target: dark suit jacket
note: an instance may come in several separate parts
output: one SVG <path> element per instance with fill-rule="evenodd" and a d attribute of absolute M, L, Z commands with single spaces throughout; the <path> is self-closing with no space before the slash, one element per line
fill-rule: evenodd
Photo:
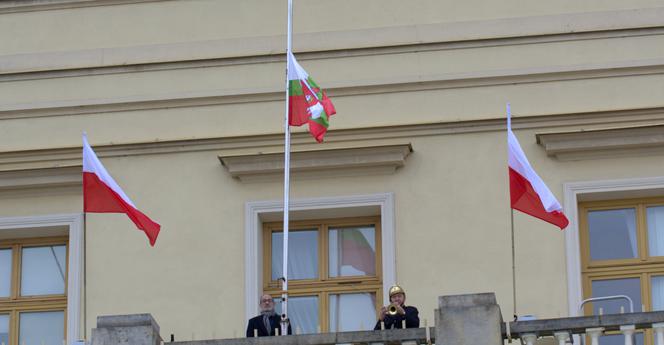
<path fill-rule="evenodd" d="M 402 328 L 402 321 L 405 320 L 406 322 L 406 328 L 419 328 L 419 319 L 418 312 L 417 308 L 410 306 L 403 306 L 404 312 L 405 310 L 405 315 L 397 314 L 393 316 L 391 315 L 387 315 L 384 317 L 385 329 L 391 329 L 393 328 L 398 329 Z M 374 330 L 381 330 L 380 320 L 378 320 L 375 326 Z"/>
<path fill-rule="evenodd" d="M 281 317 L 276 314 L 270 317 L 270 322 L 271 328 L 269 331 L 265 329 L 265 326 L 263 322 L 263 316 L 259 315 L 249 320 L 246 332 L 246 337 L 254 337 L 254 329 L 258 330 L 258 337 L 267 336 L 275 336 L 275 328 L 280 328 L 280 323 Z M 288 330 L 288 334 L 291 335 L 292 331 L 291 325 L 289 323 Z"/>

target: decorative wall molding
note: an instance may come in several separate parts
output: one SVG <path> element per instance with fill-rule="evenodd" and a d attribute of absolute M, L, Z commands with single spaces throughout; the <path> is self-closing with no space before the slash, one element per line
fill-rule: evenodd
<path fill-rule="evenodd" d="M 18 0 L 10 1 L 5 0 L 5 1 L 0 2 L 0 15 L 10 13 L 41 11 L 67 9 L 100 6 L 123 5 L 149 2 L 166 1 L 172 1 L 170 0 Z"/>
<path fill-rule="evenodd" d="M 96 152 L 100 158 L 207 151 L 219 151 L 218 155 L 237 155 L 233 152 L 242 151 L 247 155 L 263 152 L 277 153 L 283 149 L 283 134 L 278 133 L 270 134 L 249 134 L 244 136 L 207 138 L 114 144 L 93 143 Z M 417 124 L 347 129 L 330 129 L 326 135 L 326 148 L 347 148 L 355 142 L 363 142 L 365 147 L 367 142 L 380 141 L 382 145 L 402 145 L 413 138 L 431 136 L 499 131 L 505 131 L 505 121 L 502 114 L 497 114 L 495 119 Z M 626 127 L 658 125 L 664 123 L 664 108 L 652 108 L 553 115 L 543 115 L 523 117 L 513 117 L 512 124 L 514 130 L 571 127 L 577 128 L 582 127 L 586 130 L 601 129 L 621 126 Z M 0 152 L 0 171 L 79 167 L 81 163 L 81 146 Z M 294 151 L 304 151 L 319 148 L 308 133 L 304 132 L 292 133 L 291 143 Z"/>
<path fill-rule="evenodd" d="M 61 236 L 60 227 L 67 227 L 69 243 L 67 287 L 67 310 L 66 314 L 67 334 L 66 344 L 73 345 L 78 339 L 85 339 L 85 335 L 81 331 L 85 332 L 85 324 L 81 325 L 81 321 L 85 319 L 85 315 L 81 315 L 82 305 L 86 303 L 83 297 L 85 266 L 84 248 L 85 242 L 83 214 L 61 214 L 59 215 L 49 215 L 22 217 L 0 217 L 0 233 L 7 231 L 13 233 L 17 231 L 24 232 L 28 235 L 32 232 L 38 233 L 38 236 L 46 236 L 50 231 L 55 236 Z"/>
<path fill-rule="evenodd" d="M 342 148 L 291 152 L 290 174 L 293 179 L 315 178 L 325 176 L 350 176 L 372 174 L 389 174 L 394 173 L 396 169 L 405 165 L 406 158 L 412 151 L 412 147 L 409 143 L 401 145 L 396 145 L 350 148 Z M 231 176 L 243 182 L 275 181 L 283 178 L 284 162 L 284 153 L 259 153 L 255 154 L 228 156 L 219 156 L 222 165 L 226 167 Z"/>
<path fill-rule="evenodd" d="M 543 146 L 548 155 L 563 161 L 639 155 L 658 153 L 664 152 L 664 124 L 647 126 L 578 131 L 540 134 L 536 135 L 537 143 Z"/>
<path fill-rule="evenodd" d="M 664 29 L 664 6 L 646 9 L 636 9 L 509 18 L 475 21 L 425 24 L 327 32 L 302 33 L 294 35 L 299 47 L 298 54 L 300 60 L 340 57 L 413 52 L 421 51 L 489 47 L 494 46 L 549 43 L 553 42 L 654 35 L 660 35 Z M 203 67 L 212 65 L 262 63 L 282 58 L 274 53 L 283 54 L 285 37 L 281 35 L 273 36 L 247 37 L 180 43 L 169 43 L 127 47 L 86 49 L 74 51 L 30 53 L 0 56 L 0 72 L 10 78 L 45 78 L 61 76 L 63 74 L 33 74 L 34 72 L 78 70 L 75 75 L 131 72 L 134 65 L 140 65 L 140 70 Z M 87 4 L 113 4 L 155 1 L 161 0 L 82 0 L 76 1 L 46 0 L 52 2 Z"/>
<path fill-rule="evenodd" d="M 82 172 L 81 165 L 77 167 L 55 168 L 28 170 L 4 171 L 0 171 L 0 192 L 9 190 L 42 188 L 61 187 L 80 186 L 82 182 Z"/>
<path fill-rule="evenodd" d="M 290 200 L 290 211 L 304 211 L 315 212 L 319 210 L 339 210 L 338 216 L 343 216 L 343 209 L 358 208 L 370 206 L 378 207 L 381 218 L 383 293 L 383 298 L 388 299 L 388 290 L 390 286 L 396 283 L 396 245 L 395 198 L 393 192 L 368 195 L 344 196 Z M 262 235 L 262 228 L 263 216 L 276 213 L 283 212 L 283 201 L 277 200 L 270 201 L 254 201 L 245 203 L 245 297 L 245 320 L 258 312 L 258 300 L 262 290 Z M 389 303 L 383 300 L 383 304 Z"/>
<path fill-rule="evenodd" d="M 599 63 L 571 66 L 549 66 L 508 70 L 477 71 L 466 73 L 451 73 L 438 75 L 395 77 L 378 80 L 354 81 L 355 85 L 343 85 L 331 83 L 326 89 L 329 95 L 337 97 L 390 93 L 504 85 L 593 79 L 598 78 L 623 77 L 664 74 L 664 59 L 650 59 L 604 63 Z M 231 89 L 203 92 L 168 94 L 144 96 L 118 97 L 107 99 L 92 99 L 5 104 L 0 104 L 0 119 L 7 119 L 90 114 L 129 111 L 218 105 L 274 101 L 282 101 L 283 93 L 278 87 L 259 89 Z"/>

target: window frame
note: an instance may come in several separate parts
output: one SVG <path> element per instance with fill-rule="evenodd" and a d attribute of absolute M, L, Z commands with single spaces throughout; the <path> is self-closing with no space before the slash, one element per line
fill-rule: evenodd
<path fill-rule="evenodd" d="M 9 341 L 7 345 L 19 345 L 19 322 L 20 314 L 26 312 L 37 312 L 62 311 L 64 314 L 64 336 L 67 340 L 68 324 L 68 298 L 69 258 L 70 252 L 69 237 L 65 236 L 60 236 L 56 237 L 47 237 L 8 239 L 0 240 L 0 249 L 12 249 L 11 275 L 10 292 L 9 297 L 0 297 L 0 314 L 5 315 L 9 315 Z M 36 295 L 24 296 L 20 296 L 21 280 L 22 248 L 53 246 L 55 245 L 65 245 L 66 249 L 65 268 L 64 287 L 63 294 Z"/>
<path fill-rule="evenodd" d="M 299 231 L 316 229 L 318 233 L 318 279 L 288 280 L 288 292 L 290 297 L 307 296 L 318 296 L 320 332 L 328 332 L 330 327 L 329 320 L 329 296 L 333 294 L 356 293 L 373 293 L 375 297 L 375 310 L 377 314 L 382 304 L 383 283 L 382 260 L 382 232 L 380 216 L 362 216 L 364 217 L 332 218 L 292 221 L 289 225 L 289 233 Z M 376 276 L 329 277 L 329 228 L 351 227 L 373 225 L 376 246 L 375 267 Z M 274 299 L 279 299 L 281 294 L 281 281 L 272 279 L 272 232 L 282 232 L 284 222 L 269 222 L 263 224 L 262 234 L 263 244 L 263 272 L 261 272 L 263 280 L 263 293 L 271 295 Z"/>
<path fill-rule="evenodd" d="M 664 256 L 649 256 L 649 250 L 647 220 L 647 208 L 654 206 L 664 206 L 664 198 L 660 197 L 654 198 L 634 198 L 613 200 L 580 202 L 578 206 L 579 214 L 579 238 L 581 265 L 582 293 L 583 298 L 588 298 L 592 296 L 592 282 L 599 280 L 621 279 L 628 278 L 638 278 L 640 285 L 640 294 L 643 311 L 652 311 L 652 287 L 651 282 L 652 276 L 664 275 Z M 635 212 L 636 237 L 637 241 L 637 258 L 604 260 L 590 260 L 590 238 L 588 218 L 588 213 L 594 211 L 624 209 L 633 208 Z M 652 331 L 648 330 L 644 335 L 644 344 L 650 344 L 654 342 Z M 583 310 L 583 315 L 592 315 L 592 303 L 587 303 Z M 641 305 L 634 305 L 635 312 L 641 311 Z"/>

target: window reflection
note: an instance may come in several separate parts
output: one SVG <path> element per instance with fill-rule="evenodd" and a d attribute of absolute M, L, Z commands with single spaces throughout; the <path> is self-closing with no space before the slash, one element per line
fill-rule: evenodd
<path fill-rule="evenodd" d="M 635 209 L 630 208 L 624 209 L 593 211 L 588 212 L 588 221 L 590 240 L 590 254 L 591 260 L 604 260 L 638 258 L 635 213 Z"/>
<path fill-rule="evenodd" d="M 350 276 L 375 276 L 376 272 L 376 258 L 375 231 L 373 227 L 359 227 L 353 228 L 330 229 L 329 234 L 329 273 L 330 277 Z"/>
<path fill-rule="evenodd" d="M 642 303 L 640 282 L 640 278 L 624 278 L 618 279 L 596 280 L 592 281 L 592 297 L 598 297 L 620 295 L 627 295 L 632 299 L 634 306 L 634 312 L 640 312 Z M 620 306 L 624 307 L 625 312 L 629 312 L 629 303 L 624 299 L 610 300 L 592 302 L 593 310 L 593 314 L 599 314 L 599 308 L 602 308 L 604 314 L 616 314 L 620 313 Z"/>
<path fill-rule="evenodd" d="M 0 249 L 0 298 L 10 296 L 11 281 L 12 261 L 12 249 Z"/>
<path fill-rule="evenodd" d="M 64 290 L 66 277 L 66 245 L 58 245 L 56 246 L 32 247 L 25 247 L 22 249 L 21 270 L 21 296 L 41 295 L 64 294 Z"/>
<path fill-rule="evenodd" d="M 4 315 L 0 314 L 0 344 L 8 344 L 9 338 L 9 315 Z"/>
<path fill-rule="evenodd" d="M 19 344 L 61 345 L 64 339 L 64 311 L 51 311 L 49 312 L 26 312 L 20 313 L 19 320 Z"/>
<path fill-rule="evenodd" d="M 350 293 L 348 294 L 333 294 L 329 296 L 329 320 L 331 332 L 355 331 L 364 330 L 372 330 L 376 321 L 376 308 L 375 310 L 376 301 L 374 293 Z"/>
<path fill-rule="evenodd" d="M 308 230 L 306 231 L 295 231 L 289 232 L 289 245 L 288 276 L 289 280 L 304 279 L 314 279 L 318 278 L 318 230 Z M 272 268 L 271 277 L 273 281 L 283 277 L 283 232 L 274 232 L 272 235 Z"/>
<path fill-rule="evenodd" d="M 652 310 L 655 311 L 660 311 L 664 310 L 664 276 L 651 276 L 651 288 Z"/>
<path fill-rule="evenodd" d="M 318 332 L 319 322 L 319 302 L 317 296 L 297 296 L 297 297 L 288 297 L 288 316 L 291 322 L 291 327 L 294 335 L 298 328 L 302 334 L 310 334 Z M 275 309 L 278 314 L 281 314 L 281 299 L 275 299 Z"/>
<path fill-rule="evenodd" d="M 664 256 L 664 206 L 657 206 L 655 207 L 647 207 L 646 212 L 648 232 L 649 256 Z"/>

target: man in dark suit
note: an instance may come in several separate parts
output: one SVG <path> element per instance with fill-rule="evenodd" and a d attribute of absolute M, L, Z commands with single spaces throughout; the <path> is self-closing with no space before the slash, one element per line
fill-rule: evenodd
<path fill-rule="evenodd" d="M 275 304 L 272 298 L 269 294 L 266 294 L 260 297 L 260 302 L 261 314 L 249 320 L 246 332 L 246 337 L 254 337 L 255 334 L 260 337 L 265 336 L 275 336 L 275 329 L 280 328 L 280 322 L 281 318 L 275 311 Z M 288 335 L 292 334 L 290 323 L 288 326 Z"/>
<path fill-rule="evenodd" d="M 381 322 L 384 322 L 385 329 L 402 328 L 405 323 L 405 328 L 419 328 L 419 313 L 416 307 L 405 305 L 405 292 L 399 285 L 394 285 L 389 290 L 389 295 L 390 305 L 382 307 L 379 315 L 379 319 L 376 324 L 374 330 L 381 330 Z M 393 313 L 387 312 L 392 309 Z"/>

